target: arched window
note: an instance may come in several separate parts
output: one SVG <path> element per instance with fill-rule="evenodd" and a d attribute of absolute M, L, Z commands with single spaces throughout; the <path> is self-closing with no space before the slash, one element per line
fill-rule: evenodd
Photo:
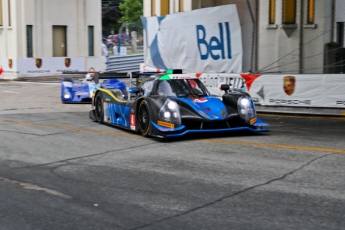
<path fill-rule="evenodd" d="M 296 0 L 283 0 L 283 21 L 282 19 L 283 24 L 295 24 L 296 22 Z"/>

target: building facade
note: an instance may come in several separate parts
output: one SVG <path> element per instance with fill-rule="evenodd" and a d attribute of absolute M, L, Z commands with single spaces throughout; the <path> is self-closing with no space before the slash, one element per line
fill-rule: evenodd
<path fill-rule="evenodd" d="M 92 66 L 97 70 L 101 70 L 105 69 L 105 57 L 102 57 L 101 44 L 102 42 L 101 0 L 96 0 L 0 0 L 0 65 L 5 70 L 0 78 L 13 78 L 30 76 L 55 75 L 61 75 L 61 71 L 85 71 Z"/>
<path fill-rule="evenodd" d="M 345 17 L 344 13 L 345 9 L 345 0 L 288 0 L 144 0 L 144 16 L 162 16 L 179 12 L 188 11 L 201 8 L 217 6 L 228 4 L 236 4 L 240 20 L 242 32 L 243 56 L 243 72 L 264 73 L 318 74 L 323 73 L 341 73 L 345 71 L 344 27 Z"/>

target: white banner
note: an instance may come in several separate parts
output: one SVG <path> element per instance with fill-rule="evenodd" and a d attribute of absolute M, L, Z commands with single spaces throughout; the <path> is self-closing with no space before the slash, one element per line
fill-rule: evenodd
<path fill-rule="evenodd" d="M 212 95 L 221 96 L 225 93 L 219 89 L 222 84 L 230 84 L 230 90 L 235 91 L 248 92 L 253 98 L 255 102 L 261 105 L 270 106 L 306 107 L 333 108 L 345 108 L 345 74 L 329 74 L 323 75 L 319 74 L 283 75 L 271 75 L 249 74 L 220 74 L 194 73 L 205 85 Z"/>
<path fill-rule="evenodd" d="M 328 74 L 324 75 L 312 74 L 305 74 L 295 75 L 289 74 L 291 75 L 252 75 L 247 78 L 252 80 L 248 92 L 254 99 L 262 105 L 277 106 L 312 107 L 337 108 L 345 108 L 345 74 Z"/>
<path fill-rule="evenodd" d="M 85 57 L 53 57 L 51 58 L 20 58 L 8 59 L 6 58 L 2 59 L 2 66 L 5 74 L 15 74 L 42 75 L 62 73 L 64 71 L 70 71 L 74 72 L 79 71 L 85 71 Z"/>
<path fill-rule="evenodd" d="M 146 65 L 162 69 L 183 69 L 189 72 L 228 73 L 240 73 L 242 70 L 242 44 L 241 29 L 237 9 L 235 4 L 225 5 L 172 14 L 164 17 L 143 17 L 142 20 L 146 34 L 147 50 L 145 60 Z"/>

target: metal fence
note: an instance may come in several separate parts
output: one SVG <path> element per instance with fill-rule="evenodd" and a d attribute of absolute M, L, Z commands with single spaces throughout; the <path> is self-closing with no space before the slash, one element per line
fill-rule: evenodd
<path fill-rule="evenodd" d="M 140 67 L 140 63 L 144 63 L 144 55 L 142 54 L 137 54 L 137 55 L 117 56 L 110 56 L 106 64 L 107 65 L 106 70 L 107 72 L 111 71 L 112 72 L 132 72 L 139 71 Z"/>

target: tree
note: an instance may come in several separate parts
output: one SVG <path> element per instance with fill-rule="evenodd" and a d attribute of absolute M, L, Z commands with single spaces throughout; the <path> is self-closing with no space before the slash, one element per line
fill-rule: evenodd
<path fill-rule="evenodd" d="M 120 13 L 118 8 L 115 6 L 103 6 L 102 9 L 102 21 L 103 33 L 108 34 L 110 34 L 110 31 L 113 30 L 115 31 L 121 27 L 121 24 L 117 23 L 120 17 Z"/>
<path fill-rule="evenodd" d="M 141 21 L 140 20 L 140 18 L 143 14 L 143 0 L 125 0 L 121 3 L 120 3 L 119 7 L 121 14 L 122 15 L 118 21 L 118 23 L 133 22 Z"/>

